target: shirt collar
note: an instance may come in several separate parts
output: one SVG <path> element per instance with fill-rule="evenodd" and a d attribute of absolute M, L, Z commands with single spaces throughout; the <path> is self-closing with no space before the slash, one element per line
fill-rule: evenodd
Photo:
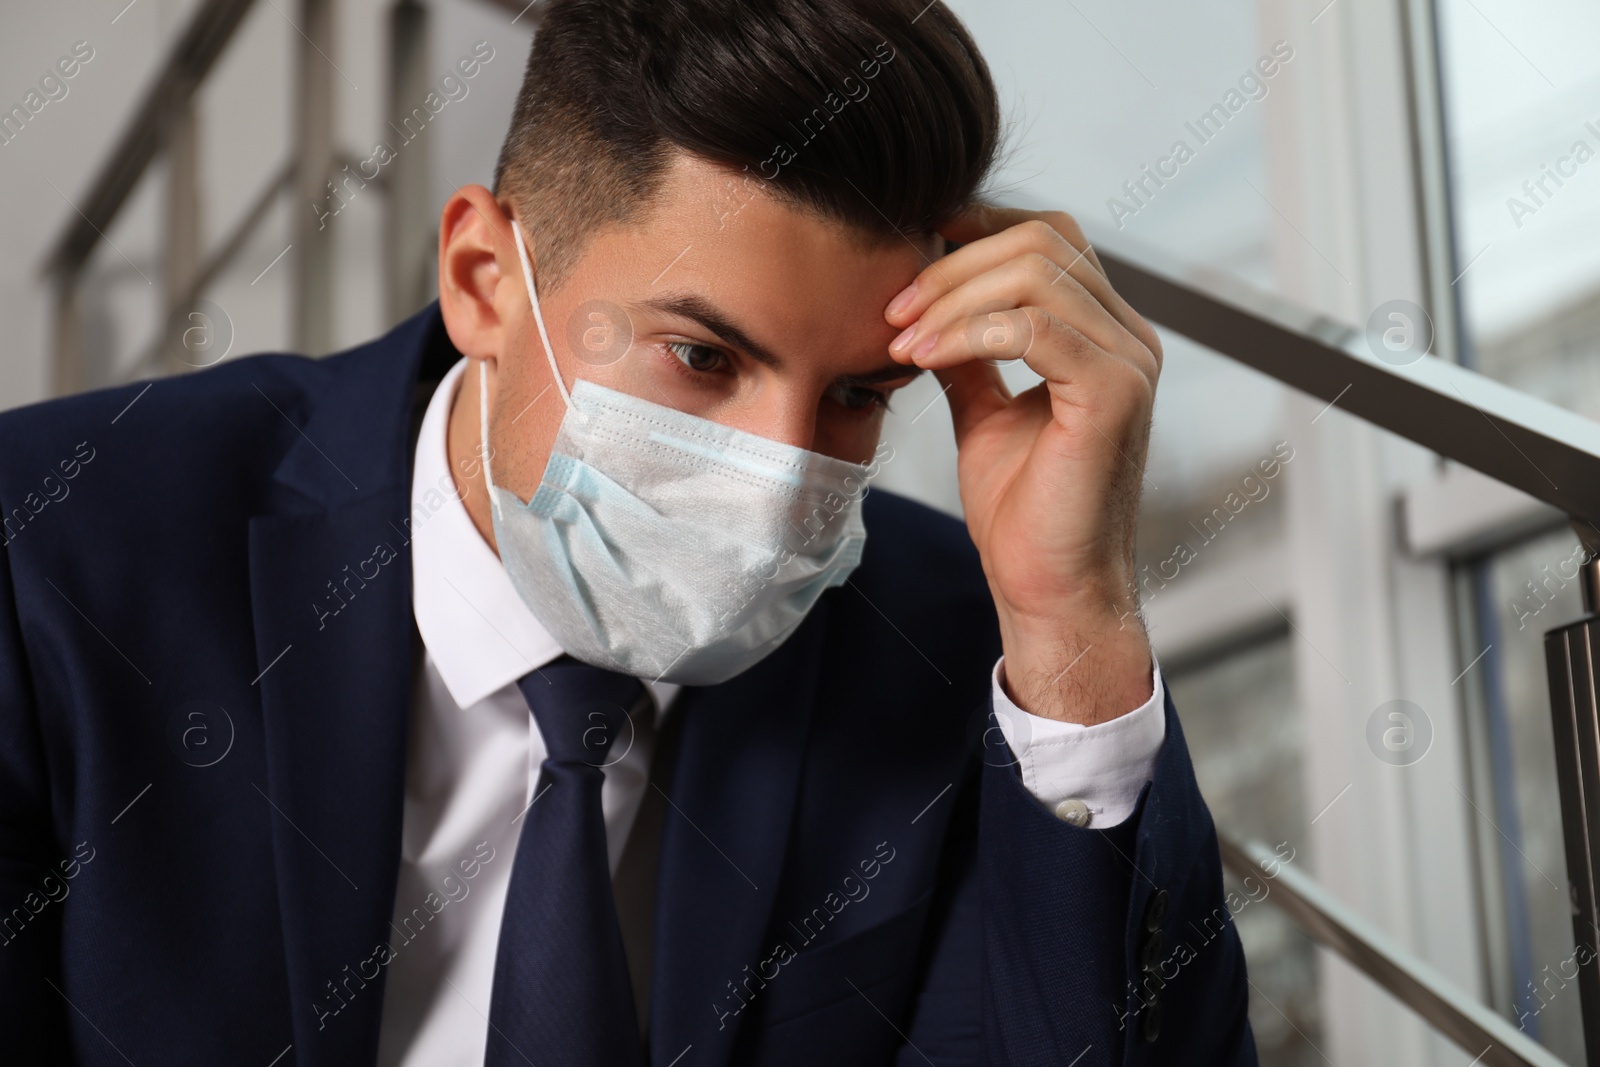
<path fill-rule="evenodd" d="M 421 638 L 444 684 L 460 708 L 469 707 L 563 654 L 563 649 L 517 594 L 499 557 L 479 533 L 467 511 L 449 465 L 447 435 L 450 410 L 470 361 L 464 357 L 444 376 L 429 402 L 418 436 L 411 494 L 411 512 L 414 616 Z M 681 686 L 663 682 L 646 682 L 655 699 L 657 714 L 666 707 Z"/>
<path fill-rule="evenodd" d="M 472 522 L 448 463 L 447 434 L 450 410 L 469 360 L 463 358 L 444 376 L 429 403 L 419 433 L 412 481 L 411 508 L 414 616 L 423 641 L 441 677 L 459 707 L 467 708 L 562 654 L 560 646 L 519 598 L 500 560 Z"/>

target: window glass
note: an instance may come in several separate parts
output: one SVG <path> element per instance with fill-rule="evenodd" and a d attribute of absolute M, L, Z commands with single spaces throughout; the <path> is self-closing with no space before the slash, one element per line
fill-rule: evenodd
<path fill-rule="evenodd" d="M 1464 361 L 1497 379 L 1591 416 L 1600 415 L 1600 216 L 1600 111 L 1593 106 L 1600 92 L 1600 7 L 1582 0 L 1476 0 L 1470 3 L 1436 3 L 1443 105 L 1453 213 L 1458 298 L 1462 304 Z"/>

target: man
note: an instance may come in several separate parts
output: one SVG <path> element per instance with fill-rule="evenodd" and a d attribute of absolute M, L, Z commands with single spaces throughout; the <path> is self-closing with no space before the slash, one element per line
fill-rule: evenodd
<path fill-rule="evenodd" d="M 1253 1063 L 1242 953 L 1226 914 L 1215 837 L 1136 610 L 1131 544 L 1160 343 L 1116 293 L 1072 220 L 975 204 L 998 140 L 995 90 L 968 34 L 943 6 L 887 0 L 554 0 L 545 16 L 492 191 L 463 187 L 440 219 L 439 303 L 370 345 L 320 361 L 278 355 L 16 411 L 0 419 L 8 555 L 0 579 L 0 997 L 12 1062 L 390 1064 Z M 955 423 L 966 526 L 869 486 L 892 455 L 877 442 L 889 393 L 930 370 L 942 383 Z M 1019 357 L 1047 380 L 1013 398 L 993 362 Z"/>

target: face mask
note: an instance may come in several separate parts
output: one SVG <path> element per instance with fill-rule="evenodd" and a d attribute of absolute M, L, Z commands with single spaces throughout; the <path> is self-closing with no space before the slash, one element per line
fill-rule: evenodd
<path fill-rule="evenodd" d="M 718 684 L 754 665 L 788 639 L 824 590 L 843 583 L 859 561 L 866 535 L 859 511 L 869 469 L 734 429 L 583 380 L 566 390 L 546 332 L 520 227 L 513 223 L 519 256 L 539 336 L 566 408 L 541 484 L 528 503 L 493 483 L 489 465 L 487 384 L 480 363 L 480 416 L 484 469 L 500 557 L 519 596 L 566 652 L 585 662 L 635 676 L 693 685 Z"/>

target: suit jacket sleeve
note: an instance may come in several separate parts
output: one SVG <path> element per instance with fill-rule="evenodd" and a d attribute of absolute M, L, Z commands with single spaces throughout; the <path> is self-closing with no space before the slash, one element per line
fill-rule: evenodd
<path fill-rule="evenodd" d="M 999 729 L 972 769 L 948 836 L 930 945 L 899 1064 L 958 1061 L 990 1065 L 1077 1064 L 1255 1064 L 1244 957 L 1225 898 L 1215 829 L 1198 789 L 1170 696 L 1165 701 L 1166 739 L 1152 779 L 1129 820 L 1108 829 L 1077 828 L 1055 818 L 1026 790 Z"/>

